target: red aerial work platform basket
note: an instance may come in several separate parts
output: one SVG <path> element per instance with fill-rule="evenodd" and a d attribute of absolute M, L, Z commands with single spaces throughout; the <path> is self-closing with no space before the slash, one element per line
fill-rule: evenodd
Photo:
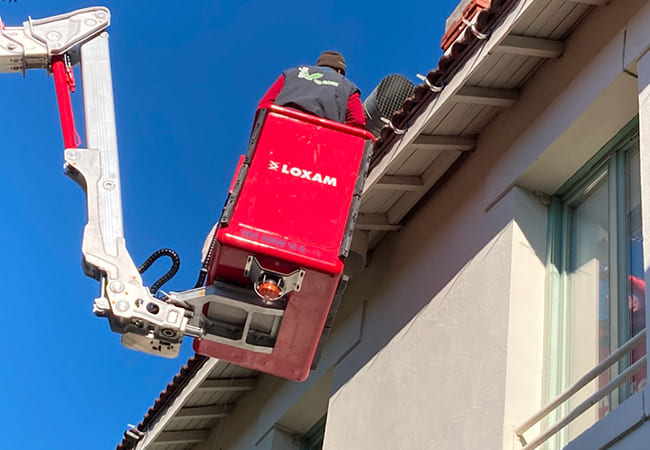
<path fill-rule="evenodd" d="M 211 303 L 204 313 L 211 322 L 209 326 L 211 337 L 195 340 L 194 349 L 198 353 L 289 379 L 304 380 L 308 374 L 327 321 L 335 297 L 340 297 L 344 258 L 347 254 L 369 161 L 372 135 L 366 131 L 290 109 L 271 105 L 259 110 L 246 155 L 240 163 L 233 188 L 216 233 L 216 241 L 209 266 L 208 284 L 239 285 L 256 294 L 235 296 L 223 303 Z"/>

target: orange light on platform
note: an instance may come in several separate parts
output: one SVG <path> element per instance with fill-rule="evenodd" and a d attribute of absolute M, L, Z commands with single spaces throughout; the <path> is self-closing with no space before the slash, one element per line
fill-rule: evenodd
<path fill-rule="evenodd" d="M 257 286 L 257 292 L 264 300 L 269 301 L 274 301 L 278 299 L 281 295 L 281 290 L 275 281 L 271 280 L 265 280 Z"/>

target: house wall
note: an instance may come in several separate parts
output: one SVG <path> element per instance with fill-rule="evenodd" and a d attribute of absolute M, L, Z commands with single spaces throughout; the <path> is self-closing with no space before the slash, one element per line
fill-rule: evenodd
<path fill-rule="evenodd" d="M 489 213 L 483 212 L 481 190 L 471 193 L 470 183 L 460 183 L 442 190 L 400 234 L 393 237 L 395 243 L 372 257 L 391 265 L 390 270 L 398 270 L 400 275 L 385 293 L 369 301 L 362 341 L 346 359 L 334 369 L 334 393 L 330 401 L 324 449 L 354 448 L 361 449 L 431 448 L 501 448 L 506 392 L 505 378 L 508 371 L 508 338 L 511 331 L 509 318 L 512 293 L 529 283 L 529 292 L 516 309 L 519 320 L 527 324 L 525 332 L 541 339 L 540 321 L 543 298 L 543 264 L 538 254 L 544 250 L 544 226 L 528 228 L 533 242 L 526 237 L 520 224 L 511 219 L 518 215 L 537 218 L 528 222 L 545 224 L 545 210 L 533 196 L 515 188 Z M 538 375 L 541 370 L 541 357 L 530 352 L 525 356 L 532 364 L 522 367 L 530 375 L 522 379 L 530 392 L 539 391 Z M 512 252 L 522 257 L 514 268 Z M 395 333 L 395 319 L 404 320 Z M 461 198 L 464 206 L 460 211 L 456 206 Z"/>
<path fill-rule="evenodd" d="M 561 59 L 547 62 L 522 90 L 520 102 L 494 120 L 480 136 L 477 151 L 467 157 L 458 170 L 422 202 L 400 232 L 389 235 L 373 253 L 365 273 L 349 287 L 320 366 L 305 383 L 291 383 L 262 375 L 260 386 L 243 400 L 205 448 L 237 449 L 293 449 L 285 437 L 304 433 L 327 411 L 324 449 L 394 449 L 405 448 L 510 449 L 521 448 L 514 436 L 514 428 L 543 405 L 546 228 L 545 195 L 552 193 L 638 113 L 636 61 L 650 46 L 650 5 L 640 0 L 624 0 L 597 8 L 572 36 Z M 623 430 L 616 439 L 617 448 L 626 448 L 622 442 L 642 442 L 647 426 L 638 424 L 640 394 L 614 411 Z M 584 434 L 593 440 L 571 443 L 570 449 L 591 448 L 604 439 L 593 429 Z M 274 436 L 280 423 L 282 435 Z M 526 433 L 535 436 L 537 428 Z"/>
<path fill-rule="evenodd" d="M 623 439 L 610 447 L 613 450 L 646 450 L 650 441 L 650 423 L 645 422 L 638 428 L 633 430 Z"/>

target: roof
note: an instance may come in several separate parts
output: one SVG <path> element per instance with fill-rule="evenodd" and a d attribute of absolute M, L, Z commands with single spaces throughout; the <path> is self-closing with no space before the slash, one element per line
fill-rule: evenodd
<path fill-rule="evenodd" d="M 374 166 L 385 155 L 385 151 L 399 134 L 399 130 L 407 128 L 422 110 L 422 107 L 432 101 L 441 91 L 437 92 L 429 86 L 443 87 L 462 64 L 465 57 L 471 53 L 477 43 L 483 40 L 478 36 L 487 36 L 490 30 L 507 9 L 520 2 L 516 0 L 496 0 L 492 1 L 474 0 L 464 10 L 465 15 L 457 21 L 462 23 L 462 19 L 474 21 L 474 33 L 469 26 L 465 25 L 460 32 L 451 34 L 456 36 L 455 40 L 450 43 L 443 41 L 443 47 L 445 51 L 439 60 L 437 67 L 428 72 L 424 81 L 415 88 L 414 93 L 406 99 L 401 109 L 395 112 L 391 119 L 392 126 L 388 125 L 383 128 L 376 144 L 374 158 Z M 457 27 L 458 23 L 450 23 L 450 28 Z M 469 8 L 473 4 L 478 4 L 478 9 Z M 490 5 L 482 9 L 483 4 Z"/>
<path fill-rule="evenodd" d="M 379 244 L 387 233 L 398 230 L 403 222 L 426 194 L 437 187 L 475 149 L 478 135 L 501 111 L 518 101 L 520 90 L 546 60 L 561 57 L 566 39 L 593 8 L 606 4 L 606 0 L 492 0 L 487 8 L 468 7 L 462 11 L 471 11 L 472 16 L 459 19 L 464 26 L 459 27 L 457 36 L 439 60 L 436 68 L 432 69 L 382 130 L 375 147 L 371 168 L 364 190 L 357 229 L 369 232 L 370 248 Z M 189 404 L 195 398 L 189 383 L 195 382 L 197 388 L 203 383 L 195 366 L 211 364 L 214 371 L 235 370 L 228 364 L 215 360 L 205 360 L 194 357 L 162 394 L 137 428 L 140 432 L 153 433 L 152 424 L 169 410 L 169 404 L 175 400 Z M 166 414 L 166 424 L 158 422 L 158 436 L 176 430 L 174 423 L 179 423 L 174 414 Z M 208 438 L 205 428 L 194 428 L 196 438 Z M 132 449 L 134 444 L 125 439 L 117 449 Z M 160 448 L 173 450 L 189 448 L 189 443 Z M 256 373 L 249 371 L 243 377 L 255 377 Z M 238 397 L 228 399 L 228 405 L 234 404 Z"/>
<path fill-rule="evenodd" d="M 127 430 L 116 450 L 133 450 L 140 444 L 138 448 L 154 448 L 162 450 L 182 450 L 190 448 L 197 442 L 207 439 L 211 429 L 218 425 L 223 418 L 230 414 L 240 397 L 246 392 L 255 389 L 257 372 L 218 360 L 199 355 L 195 355 L 181 368 L 179 372 L 161 393 L 138 425 Z"/>

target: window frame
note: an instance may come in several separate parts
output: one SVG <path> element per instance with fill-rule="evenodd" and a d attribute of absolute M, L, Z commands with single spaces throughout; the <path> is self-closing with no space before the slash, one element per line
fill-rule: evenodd
<path fill-rule="evenodd" d="M 310 429 L 310 430 L 305 433 L 300 441 L 300 450 L 321 450 L 323 445 L 324 440 L 324 436 L 327 414 L 326 414 L 318 420 Z"/>
<path fill-rule="evenodd" d="M 609 235 L 609 266 L 614 268 L 616 272 L 609 280 L 610 311 L 609 320 L 620 324 L 619 317 L 627 317 L 627 299 L 627 274 L 629 270 L 629 252 L 627 241 L 628 180 L 627 169 L 627 155 L 630 150 L 639 147 L 639 125 L 637 116 L 625 126 L 554 194 L 548 207 L 547 254 L 546 261 L 547 283 L 546 329 L 544 379 L 542 396 L 548 401 L 561 393 L 570 383 L 569 360 L 572 346 L 570 340 L 569 322 L 572 318 L 569 310 L 571 303 L 568 274 L 571 266 L 572 231 L 571 227 L 573 211 L 606 177 L 607 181 Z M 617 326 L 617 336 L 610 336 L 610 353 L 629 339 L 629 318 L 624 320 L 623 326 Z M 618 398 L 629 399 L 631 392 L 630 383 L 626 383 L 610 395 L 610 404 L 613 411 L 621 402 Z M 569 402 L 565 402 L 546 418 L 543 423 L 544 428 L 550 426 L 568 413 Z M 568 442 L 569 426 L 565 428 L 548 442 L 557 447 Z M 631 357 L 627 356 L 616 367 L 612 367 L 612 377 L 629 365 Z"/>

